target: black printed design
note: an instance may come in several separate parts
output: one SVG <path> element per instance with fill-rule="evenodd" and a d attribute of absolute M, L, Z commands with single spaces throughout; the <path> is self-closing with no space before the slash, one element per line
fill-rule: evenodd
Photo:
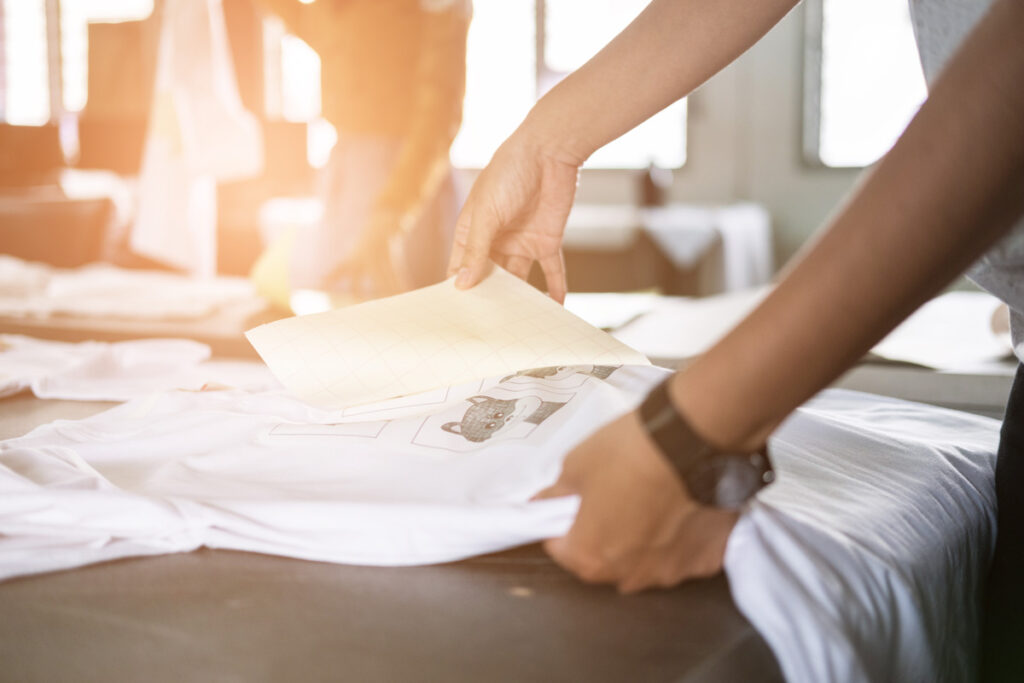
<path fill-rule="evenodd" d="M 507 429 L 513 425 L 525 422 L 538 425 L 564 405 L 564 403 L 544 401 L 537 396 L 529 396 L 508 400 L 479 395 L 468 398 L 470 404 L 460 422 L 447 422 L 440 426 L 444 431 L 459 435 L 472 442 L 482 442 Z"/>
<path fill-rule="evenodd" d="M 515 377 L 531 377 L 541 379 L 557 380 L 573 374 L 585 374 L 601 379 L 606 379 L 617 369 L 622 366 L 588 365 L 579 365 L 575 366 L 552 366 L 522 370 L 503 378 L 502 383 Z"/>

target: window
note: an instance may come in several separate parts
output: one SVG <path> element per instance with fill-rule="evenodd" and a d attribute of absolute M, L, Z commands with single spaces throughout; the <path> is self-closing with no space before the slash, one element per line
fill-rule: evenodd
<path fill-rule="evenodd" d="M 153 0 L 62 0 L 58 3 L 51 0 L 2 0 L 3 23 L 2 57 L 3 72 L 0 120 L 19 125 L 43 125 L 65 111 L 80 111 L 85 105 L 87 97 L 88 25 L 89 21 L 118 21 L 143 19 L 153 11 Z M 52 49 L 49 36 L 59 36 L 59 49 Z M 50 97 L 53 84 L 59 87 L 60 99 Z"/>
<path fill-rule="evenodd" d="M 806 97 L 805 110 L 805 153 L 812 161 L 831 167 L 856 167 L 870 165 L 889 150 L 925 99 L 926 91 L 916 47 L 907 3 L 890 0 L 816 0 L 808 4 Z"/>
<path fill-rule="evenodd" d="M 451 151 L 452 161 L 458 167 L 479 168 L 485 165 L 503 140 L 513 131 L 526 115 L 536 99 L 537 92 L 535 0 L 476 0 L 468 38 L 467 55 L 467 77 L 462 126 Z"/>
<path fill-rule="evenodd" d="M 43 125 L 50 119 L 50 100 L 48 68 L 46 13 L 45 0 L 3 0 L 3 54 L 2 59 L 4 76 L 3 121 L 19 125 Z"/>
<path fill-rule="evenodd" d="M 153 11 L 153 0 L 62 0 L 60 6 L 63 106 L 66 111 L 81 111 L 86 104 L 88 76 L 88 22 L 114 22 L 145 19 Z"/>
<path fill-rule="evenodd" d="M 455 166 L 474 168 L 484 166 L 498 146 L 524 118 L 538 97 L 569 73 L 583 64 L 640 13 L 648 0 L 476 0 L 469 38 L 467 62 L 467 88 L 462 129 L 451 151 Z M 642 168 L 652 162 L 670 168 L 682 166 L 686 157 L 686 103 L 680 101 L 594 154 L 587 164 L 587 168 Z"/>

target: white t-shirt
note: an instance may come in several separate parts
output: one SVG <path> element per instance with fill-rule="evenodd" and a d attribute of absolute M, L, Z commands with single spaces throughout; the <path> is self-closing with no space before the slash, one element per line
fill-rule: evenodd
<path fill-rule="evenodd" d="M 124 557 L 188 551 L 205 545 L 341 563 L 396 565 L 454 560 L 566 533 L 579 503 L 572 497 L 530 503 L 531 495 L 556 480 L 566 453 L 604 423 L 636 406 L 667 371 L 652 367 L 580 366 L 519 373 L 342 411 L 318 410 L 280 393 L 176 392 L 141 398 L 85 420 L 56 422 L 0 444 L 0 579 Z M 991 554 L 994 524 L 993 466 L 999 426 L 995 420 L 853 392 L 826 391 L 794 414 L 772 437 L 771 447 L 778 480 L 751 504 L 729 539 L 724 565 L 736 603 L 773 649 L 788 681 L 966 680 L 974 670 L 978 627 L 976 597 Z"/>
<path fill-rule="evenodd" d="M 936 79 L 946 63 L 991 5 L 991 0 L 910 0 L 910 7 L 919 51 L 926 79 L 930 84 Z M 971 267 L 967 275 L 979 285 L 1007 303 L 1011 311 L 1011 330 L 1016 356 L 1024 362 L 1024 218 L 1022 218 L 1004 238 Z"/>

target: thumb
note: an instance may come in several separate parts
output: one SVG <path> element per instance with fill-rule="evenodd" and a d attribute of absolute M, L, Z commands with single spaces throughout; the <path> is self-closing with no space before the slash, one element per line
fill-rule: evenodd
<path fill-rule="evenodd" d="M 578 493 L 574 488 L 570 486 L 565 482 L 560 479 L 555 483 L 532 496 L 530 502 L 536 501 L 571 496 Z"/>
<path fill-rule="evenodd" d="M 563 556 L 565 552 L 566 542 L 566 537 L 550 538 L 542 542 L 542 546 L 547 554 L 557 561 L 557 559 Z"/>

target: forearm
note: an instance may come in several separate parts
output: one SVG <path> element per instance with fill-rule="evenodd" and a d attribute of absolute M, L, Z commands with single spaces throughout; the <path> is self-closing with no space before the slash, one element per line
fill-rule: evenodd
<path fill-rule="evenodd" d="M 611 42 L 583 66 L 567 77 L 540 100 L 523 125 L 531 134 L 544 139 L 573 161 L 580 163 L 596 150 L 692 91 L 756 42 L 796 4 L 796 0 L 722 0 L 714 2 L 703 0 L 655 0 Z"/>
<path fill-rule="evenodd" d="M 790 412 L 852 365 L 896 324 L 968 266 L 1024 212 L 1024 54 L 1019 41 L 1024 29 L 1024 5 L 1013 0 L 997 2 L 947 66 L 927 101 L 894 148 L 871 173 L 814 246 L 793 266 L 763 305 L 704 356 L 675 377 L 671 391 L 674 401 L 706 438 L 724 446 L 757 446 Z"/>

